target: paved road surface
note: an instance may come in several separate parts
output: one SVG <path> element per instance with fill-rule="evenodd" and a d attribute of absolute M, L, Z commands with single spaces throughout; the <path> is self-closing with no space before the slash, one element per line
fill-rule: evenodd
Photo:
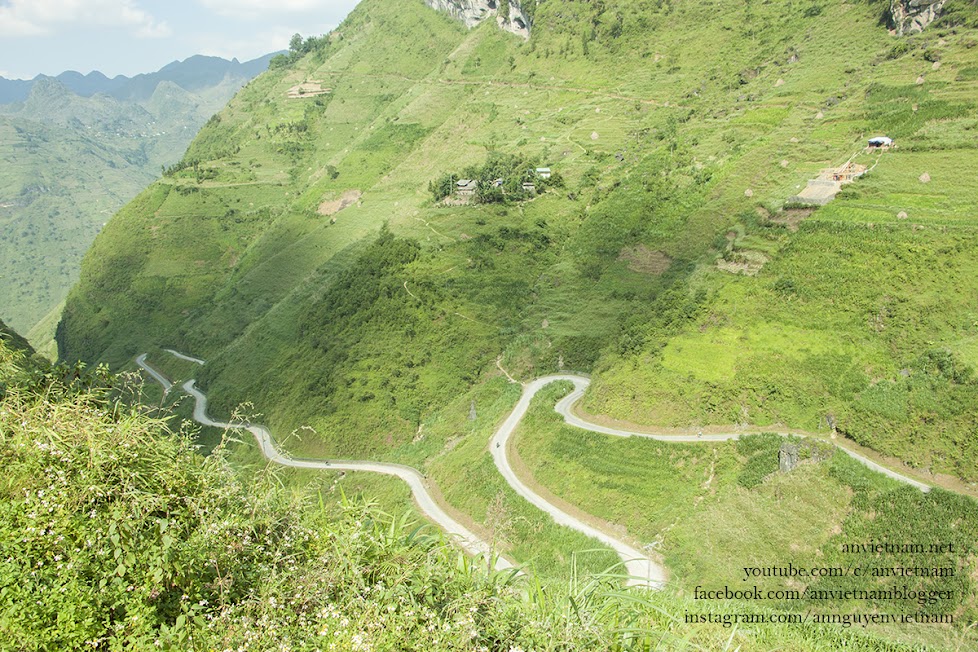
<path fill-rule="evenodd" d="M 536 493 L 521 480 L 511 466 L 508 457 L 508 441 L 528 409 L 533 398 L 540 389 L 553 382 L 565 380 L 574 383 L 578 398 L 590 382 L 584 377 L 569 375 L 554 375 L 537 379 L 527 384 L 517 405 L 494 435 L 490 444 L 492 455 L 497 467 L 507 482 L 516 492 L 538 508 L 546 512 L 559 524 L 572 528 L 600 541 L 615 550 L 621 558 L 631 579 L 628 584 L 660 589 L 666 581 L 666 568 L 652 561 L 646 554 L 563 511 Z"/>
<path fill-rule="evenodd" d="M 147 354 L 144 353 L 137 357 L 136 360 L 137 365 L 146 371 L 155 380 L 164 388 L 164 395 L 172 389 L 173 385 L 168 379 L 146 363 Z"/>
<path fill-rule="evenodd" d="M 204 365 L 205 361 L 201 359 L 192 357 L 181 353 L 172 349 L 163 349 L 166 351 L 176 357 L 183 360 L 195 363 L 199 365 Z"/>
<path fill-rule="evenodd" d="M 182 389 L 195 399 L 193 418 L 203 425 L 226 429 L 243 429 L 249 431 L 255 438 L 263 454 L 269 461 L 292 468 L 374 472 L 398 477 L 407 483 L 420 510 L 446 532 L 468 553 L 477 557 L 490 558 L 490 546 L 446 513 L 430 495 L 422 475 L 415 469 L 401 465 L 360 461 L 333 461 L 296 459 L 282 452 L 275 444 L 269 431 L 261 425 L 215 421 L 207 415 L 207 400 L 205 395 L 195 387 L 195 380 L 189 380 L 183 384 Z M 169 380 L 146 363 L 146 354 L 136 358 L 136 363 L 167 389 L 172 386 Z M 498 555 L 495 560 L 495 569 L 502 570 L 514 568 L 513 563 Z"/>

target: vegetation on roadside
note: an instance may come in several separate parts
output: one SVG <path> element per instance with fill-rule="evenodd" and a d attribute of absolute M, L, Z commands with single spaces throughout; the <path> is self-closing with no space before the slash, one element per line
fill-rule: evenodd
<path fill-rule="evenodd" d="M 518 429 L 516 451 L 530 476 L 546 491 L 603 520 L 625 528 L 627 535 L 661 552 L 673 574 L 673 589 L 689 595 L 697 585 L 709 589 L 725 586 L 780 591 L 884 590 L 945 591 L 944 597 L 921 604 L 912 599 L 830 600 L 811 598 L 796 600 L 764 600 L 760 603 L 789 611 L 848 614 L 872 607 L 880 613 L 943 615 L 953 618 L 950 625 L 874 629 L 896 640 L 925 642 L 939 648 L 966 649 L 978 643 L 972 625 L 978 618 L 975 584 L 978 570 L 975 546 L 978 536 L 978 501 L 939 490 L 924 493 L 873 472 L 823 440 L 795 440 L 772 434 L 744 436 L 735 442 L 669 443 L 635 438 L 621 439 L 566 426 L 552 406 L 568 390 L 554 385 L 541 391 Z M 810 578 L 770 576 L 745 577 L 745 567 L 790 566 L 798 568 L 859 568 L 861 575 Z M 798 445 L 799 465 L 789 472 L 779 472 L 779 451 L 784 442 Z M 893 552 L 860 551 L 858 545 L 882 543 L 925 545 L 927 552 L 900 550 Z M 925 569 L 919 573 L 884 575 L 892 568 Z M 932 543 L 943 546 L 937 554 L 928 550 Z M 855 552 L 845 552 L 845 545 L 856 546 Z"/>
<path fill-rule="evenodd" d="M 782 645 L 805 651 L 826 640 L 853 650 L 879 650 L 878 638 L 814 626 L 780 626 L 750 633 L 716 624 L 685 626 L 682 612 L 695 606 L 670 596 L 620 592 L 613 587 L 614 577 L 579 578 L 562 590 L 545 589 L 506 573 L 490 573 L 406 517 L 389 517 L 370 504 L 347 501 L 328 490 L 316 493 L 288 491 L 270 469 L 241 476 L 229 462 L 225 447 L 205 458 L 194 451 L 186 432 L 173 432 L 159 419 L 109 401 L 104 393 L 39 391 L 15 384 L 0 402 L 0 453 L 6 464 L 0 492 L 0 645 L 23 650 L 152 648 L 208 650 L 239 647 L 335 647 L 347 649 L 481 650 L 704 650 L 734 644 L 747 651 Z M 9 383 L 22 373 L 23 356 L 0 343 L 0 382 Z"/>

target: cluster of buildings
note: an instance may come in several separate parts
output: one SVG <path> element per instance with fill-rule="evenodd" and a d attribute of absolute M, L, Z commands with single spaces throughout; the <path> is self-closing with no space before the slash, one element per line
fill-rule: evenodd
<path fill-rule="evenodd" d="M 478 181 L 471 179 L 460 179 L 456 184 L 455 195 L 460 199 L 468 199 L 474 196 L 478 189 Z M 542 179 L 549 179 L 553 173 L 549 167 L 540 167 L 535 170 L 537 176 Z M 527 181 L 522 184 L 523 191 L 529 194 L 536 194 L 536 184 L 531 181 Z M 493 181 L 493 186 L 499 188 L 503 187 L 505 180 L 500 178 Z"/>

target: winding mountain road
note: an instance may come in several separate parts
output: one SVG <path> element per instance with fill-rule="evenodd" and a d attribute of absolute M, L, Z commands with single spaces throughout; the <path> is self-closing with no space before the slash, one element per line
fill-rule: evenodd
<path fill-rule="evenodd" d="M 532 504 L 550 515 L 557 523 L 579 531 L 611 547 L 621 558 L 630 577 L 629 585 L 660 589 L 665 585 L 667 574 L 665 568 L 650 559 L 646 554 L 567 513 L 557 507 L 535 492 L 520 479 L 510 463 L 508 456 L 509 440 L 530 406 L 532 400 L 538 391 L 552 382 L 567 381 L 574 383 L 578 399 L 590 382 L 582 377 L 568 374 L 541 377 L 525 385 L 519 402 L 491 439 L 490 448 L 496 466 L 508 484 L 521 496 Z"/>
<path fill-rule="evenodd" d="M 590 383 L 589 379 L 577 376 L 568 376 L 559 378 L 572 381 L 575 386 L 574 390 L 556 404 L 555 410 L 564 417 L 565 422 L 570 425 L 591 431 L 618 437 L 638 437 L 673 443 L 692 443 L 714 441 L 738 440 L 744 433 L 681 435 L 671 435 L 643 433 L 616 429 L 591 423 L 580 418 L 573 413 L 573 406 L 583 395 Z M 838 443 L 831 442 L 846 454 L 871 469 L 898 481 L 912 486 L 924 492 L 930 492 L 931 486 L 899 473 L 881 465 L 861 454 L 846 448 Z M 796 434 L 795 436 L 803 437 L 806 435 Z M 784 432 L 779 435 L 788 436 Z"/>
<path fill-rule="evenodd" d="M 174 385 L 164 376 L 146 363 L 147 354 L 143 353 L 135 359 L 137 365 L 143 369 L 156 381 L 163 387 L 164 395 L 168 394 Z"/>
<path fill-rule="evenodd" d="M 232 423 L 216 421 L 207 415 L 207 398 L 195 385 L 195 380 L 189 380 L 182 385 L 182 389 L 195 400 L 193 417 L 199 424 L 225 429 L 241 429 L 249 431 L 255 438 L 264 457 L 273 463 L 293 468 L 339 471 L 364 471 L 394 476 L 403 480 L 409 487 L 420 510 L 453 538 L 463 550 L 476 557 L 492 558 L 490 546 L 454 519 L 438 505 L 428 490 L 423 475 L 413 468 L 395 464 L 360 461 L 322 460 L 296 459 L 278 449 L 269 431 L 261 425 L 245 423 Z M 136 357 L 136 363 L 167 390 L 173 384 L 146 362 L 146 353 Z M 500 556 L 496 556 L 494 563 L 496 570 L 514 569 L 514 564 Z"/>
<path fill-rule="evenodd" d="M 195 363 L 201 366 L 205 364 L 205 361 L 179 352 L 175 350 L 167 348 L 165 351 L 171 354 L 179 359 L 190 362 Z"/>
<path fill-rule="evenodd" d="M 539 378 L 523 384 L 523 392 L 517 404 L 490 440 L 490 450 L 496 466 L 508 484 L 523 498 L 548 514 L 559 524 L 572 528 L 600 541 L 616 551 L 630 576 L 629 585 L 661 590 L 667 579 L 666 569 L 640 550 L 582 521 L 551 503 L 521 480 L 511 464 L 508 455 L 511 437 L 529 408 L 533 398 L 543 388 L 553 382 L 568 381 L 574 385 L 573 391 L 558 401 L 555 408 L 568 424 L 585 430 L 618 437 L 638 437 L 667 442 L 699 443 L 734 440 L 741 437 L 742 433 L 682 435 L 669 435 L 637 432 L 617 429 L 588 422 L 573 414 L 573 407 L 591 383 L 587 377 L 571 374 L 558 374 Z M 269 431 L 261 425 L 213 421 L 207 414 L 207 398 L 194 386 L 195 380 L 188 380 L 181 388 L 195 399 L 194 419 L 204 425 L 229 429 L 245 429 L 252 433 L 259 445 L 262 453 L 268 460 L 284 466 L 309 469 L 367 471 L 399 477 L 409 485 L 416 503 L 423 513 L 453 537 L 464 550 L 475 556 L 492 558 L 490 545 L 448 515 L 429 493 L 423 474 L 415 469 L 401 465 L 366 461 L 312 460 L 293 458 L 277 448 Z M 846 454 L 875 471 L 924 491 L 930 491 L 929 486 L 878 464 L 860 454 L 836 444 Z M 169 392 L 173 384 L 146 362 L 147 353 L 136 357 L 136 363 Z M 495 556 L 495 567 L 499 570 L 515 568 L 513 564 L 501 556 Z M 203 365 L 204 361 L 167 349 L 173 356 Z"/>

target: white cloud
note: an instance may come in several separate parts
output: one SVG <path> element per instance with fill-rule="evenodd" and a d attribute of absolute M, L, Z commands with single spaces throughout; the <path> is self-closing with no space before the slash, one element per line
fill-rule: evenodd
<path fill-rule="evenodd" d="M 155 38 L 170 36 L 171 30 L 165 22 L 156 20 L 152 15 L 136 6 L 134 0 L 11 0 L 6 5 L 0 5 L 0 36 L 16 37 L 45 35 L 54 33 L 65 27 L 92 26 L 123 27 L 133 28 L 137 36 Z"/>
<path fill-rule="evenodd" d="M 0 6 L 0 36 L 10 37 L 23 36 L 34 36 L 46 33 L 44 29 L 22 18 L 14 13 L 15 7 Z"/>
<path fill-rule="evenodd" d="M 356 4 L 356 0 L 207 0 L 200 0 L 202 5 L 218 14 L 228 17 L 243 19 L 255 19 L 275 14 L 292 13 L 318 12 L 324 15 L 329 15 L 339 13 L 343 14 Z M 343 6 L 341 10 L 337 5 Z"/>

